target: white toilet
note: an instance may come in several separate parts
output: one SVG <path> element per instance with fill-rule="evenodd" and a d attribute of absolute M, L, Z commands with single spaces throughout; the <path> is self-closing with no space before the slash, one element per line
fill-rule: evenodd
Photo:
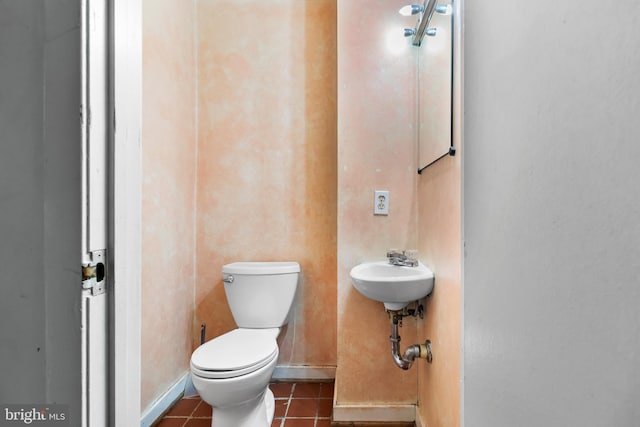
<path fill-rule="evenodd" d="M 191 358 L 191 375 L 193 383 L 201 398 L 213 407 L 212 427 L 270 427 L 273 418 L 275 405 L 273 395 L 268 386 L 278 358 L 278 348 L 276 340 L 282 326 L 287 323 L 287 317 L 295 295 L 300 269 L 298 262 L 238 262 L 222 266 L 222 271 L 225 291 L 230 308 L 238 328 L 208 341 L 195 350 Z"/>

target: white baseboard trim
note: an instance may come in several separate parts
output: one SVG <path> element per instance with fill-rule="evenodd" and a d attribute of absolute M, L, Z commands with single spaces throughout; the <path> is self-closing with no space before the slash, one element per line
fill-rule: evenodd
<path fill-rule="evenodd" d="M 369 405 L 362 404 L 358 405 L 353 404 L 349 405 L 337 405 L 334 400 L 333 415 L 333 420 L 337 422 L 411 422 L 416 420 L 416 406 L 412 404 L 391 404 Z"/>
<path fill-rule="evenodd" d="M 423 424 L 421 417 L 418 415 L 417 406 L 416 409 L 416 416 L 415 423 L 416 427 L 422 427 L 426 425 L 427 424 Z"/>
<path fill-rule="evenodd" d="M 335 379 L 336 366 L 312 366 L 302 365 L 298 366 L 294 365 L 277 365 L 271 378 L 274 380 L 279 380 L 283 381 L 287 380 L 306 381 L 327 381 Z"/>
<path fill-rule="evenodd" d="M 149 427 L 155 422 L 170 408 L 172 404 L 182 396 L 185 391 L 185 387 L 190 377 L 189 372 L 187 372 L 181 376 L 179 380 L 149 406 L 144 412 L 141 418 L 140 425 L 142 427 Z"/>

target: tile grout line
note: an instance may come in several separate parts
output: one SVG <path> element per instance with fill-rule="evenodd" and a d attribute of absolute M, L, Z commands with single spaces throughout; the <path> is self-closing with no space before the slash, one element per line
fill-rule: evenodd
<path fill-rule="evenodd" d="M 318 394 L 316 398 L 316 407 L 314 421 L 314 427 L 317 427 L 318 422 L 319 408 L 320 400 L 321 386 L 319 386 L 318 389 Z"/>
<path fill-rule="evenodd" d="M 318 386 L 317 394 L 316 398 L 314 422 L 313 423 L 314 427 L 316 427 L 316 426 L 318 422 L 319 406 L 320 400 L 321 386 Z"/>
<path fill-rule="evenodd" d="M 189 414 L 189 419 L 193 418 L 193 416 L 198 408 L 203 404 L 203 400 L 201 399 L 200 398 L 200 402 L 196 405 L 195 406 L 190 415 Z"/>
<path fill-rule="evenodd" d="M 294 394 L 297 383 L 293 383 L 291 389 L 287 403 L 287 407 L 285 411 L 285 413 L 281 421 L 281 427 L 285 427 L 286 425 L 286 418 L 289 412 L 289 410 Z"/>

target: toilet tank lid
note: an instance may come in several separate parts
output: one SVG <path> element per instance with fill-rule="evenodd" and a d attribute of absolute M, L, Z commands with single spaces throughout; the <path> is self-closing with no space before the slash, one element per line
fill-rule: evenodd
<path fill-rule="evenodd" d="M 222 272 L 229 274 L 261 275 L 277 274 L 298 273 L 300 272 L 300 265 L 296 262 L 235 262 L 233 263 L 227 264 L 222 267 Z"/>

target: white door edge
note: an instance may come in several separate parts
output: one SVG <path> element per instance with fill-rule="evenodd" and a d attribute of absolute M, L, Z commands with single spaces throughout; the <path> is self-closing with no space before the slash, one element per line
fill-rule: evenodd
<path fill-rule="evenodd" d="M 109 423 L 108 315 L 109 284 L 108 273 L 108 226 L 108 198 L 109 132 L 108 127 L 109 101 L 109 39 L 109 15 L 108 0 L 81 0 L 81 46 L 82 178 L 82 236 L 80 260 L 83 267 L 83 282 L 77 288 L 82 292 L 81 313 L 81 380 L 81 409 L 82 427 L 106 427 Z"/>

